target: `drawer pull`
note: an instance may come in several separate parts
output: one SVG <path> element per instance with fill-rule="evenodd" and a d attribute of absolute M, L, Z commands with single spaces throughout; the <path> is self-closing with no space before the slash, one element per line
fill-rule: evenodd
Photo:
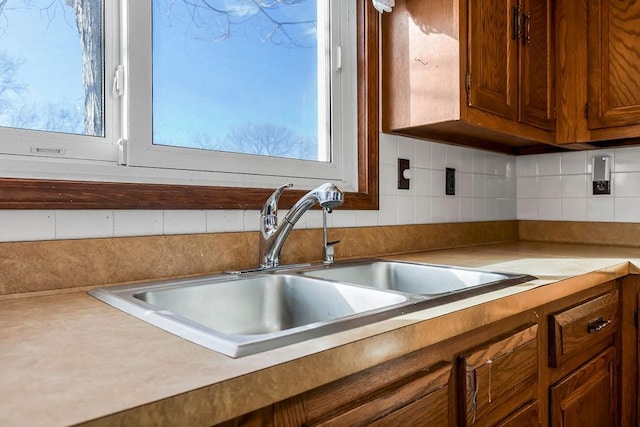
<path fill-rule="evenodd" d="M 587 326 L 587 332 L 590 333 L 600 331 L 612 322 L 611 320 L 605 320 L 601 317 L 597 319 L 588 323 Z"/>

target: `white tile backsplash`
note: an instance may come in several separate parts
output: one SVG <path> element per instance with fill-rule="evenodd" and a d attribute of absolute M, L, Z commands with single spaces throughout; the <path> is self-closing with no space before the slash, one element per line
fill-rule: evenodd
<path fill-rule="evenodd" d="M 640 222 L 640 147 L 627 147 L 615 149 L 609 149 L 528 156 L 516 157 L 517 189 L 517 219 L 613 222 Z M 605 155 L 611 157 L 611 195 L 592 195 L 591 162 L 593 157 Z M 557 182 L 559 178 L 561 194 L 557 194 Z M 532 167 L 535 163 L 535 181 L 532 177 Z M 556 201 L 560 199 L 560 210 Z"/>
<path fill-rule="evenodd" d="M 434 223 L 445 222 L 523 219 L 583 221 L 623 221 L 640 222 L 640 147 L 534 155 L 518 157 L 404 137 L 382 134 L 380 138 L 380 211 L 349 211 L 338 208 L 329 218 L 329 227 L 344 227 Z M 218 232 L 259 231 L 259 210 L 216 210 L 206 211 L 176 210 L 148 210 L 16 211 L 0 211 L 0 241 L 38 240 Z M 609 155 L 612 159 L 612 193 L 609 197 L 591 195 L 590 161 L 594 155 Z M 410 158 L 413 175 L 410 191 L 397 190 L 397 161 L 399 157 Z M 320 210 L 314 210 L 303 215 L 295 228 L 320 228 L 322 223 Z M 456 168 L 456 196 L 444 196 L 445 167 Z M 287 212 L 280 210 L 280 218 Z"/>
<path fill-rule="evenodd" d="M 3 241 L 7 242 L 14 241 L 37 240 L 51 240 L 56 238 L 55 231 L 55 212 L 42 210 L 38 211 L 26 210 L 0 210 L 0 235 Z"/>
<path fill-rule="evenodd" d="M 164 232 L 164 213 L 160 211 L 128 210 L 116 210 L 114 213 L 114 223 L 113 232 L 115 236 L 133 236 L 162 235 Z M 234 212 L 232 211 L 219 211 L 222 212 Z"/>
<path fill-rule="evenodd" d="M 206 211 L 202 210 L 169 210 L 164 212 L 164 234 L 184 234 L 203 233 L 207 232 L 207 218 Z"/>
<path fill-rule="evenodd" d="M 103 237 L 110 237 L 114 235 L 114 230 L 113 211 L 94 210 L 71 210 L 67 211 L 60 211 L 56 212 L 55 227 L 55 233 L 56 239 L 76 239 L 83 238 L 88 235 L 98 238 Z"/>

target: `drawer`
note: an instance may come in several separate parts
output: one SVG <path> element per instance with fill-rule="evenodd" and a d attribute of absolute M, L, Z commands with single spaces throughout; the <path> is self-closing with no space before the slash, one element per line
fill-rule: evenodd
<path fill-rule="evenodd" d="M 584 349 L 616 332 L 619 325 L 619 303 L 617 290 L 613 290 L 607 293 L 581 303 L 573 307 L 554 314 L 550 315 L 549 334 L 550 341 L 549 346 L 549 366 L 554 367 L 559 367 L 563 361 Z"/>

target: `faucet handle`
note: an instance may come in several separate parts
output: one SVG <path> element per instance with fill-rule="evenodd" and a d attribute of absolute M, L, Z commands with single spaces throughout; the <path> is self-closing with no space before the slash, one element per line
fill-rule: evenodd
<path fill-rule="evenodd" d="M 263 235 L 268 236 L 274 233 L 278 227 L 278 219 L 277 214 L 279 198 L 284 190 L 293 186 L 293 183 L 287 183 L 277 188 L 269 197 L 263 206 L 261 212 L 261 221 L 260 225 Z"/>
<path fill-rule="evenodd" d="M 277 216 L 278 202 L 281 195 L 284 190 L 293 186 L 293 183 L 287 183 L 275 189 L 273 193 L 269 197 L 263 206 L 261 212 L 261 216 L 270 216 L 274 215 Z"/>

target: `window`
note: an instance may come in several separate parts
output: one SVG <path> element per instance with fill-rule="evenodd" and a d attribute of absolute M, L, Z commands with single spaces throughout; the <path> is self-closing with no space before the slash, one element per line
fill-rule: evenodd
<path fill-rule="evenodd" d="M 212 2 L 155 0 L 123 2 L 126 8 L 119 12 L 117 3 L 94 0 L 76 0 L 75 5 L 91 5 L 103 11 L 103 28 L 93 29 L 102 43 L 103 58 L 93 61 L 93 67 L 100 70 L 93 84 L 102 99 L 94 110 L 105 125 L 88 130 L 87 117 L 83 117 L 84 128 L 58 130 L 0 122 L 0 145 L 21 147 L 16 152 L 0 147 L 5 154 L 0 161 L 16 165 L 6 168 L 12 176 L 54 179 L 88 179 L 93 181 L 158 182 L 167 186 L 186 183 L 205 185 L 194 192 L 216 195 L 225 190 L 211 185 L 269 187 L 281 183 L 284 177 L 298 181 L 303 188 L 328 179 L 345 183 L 369 205 L 371 191 L 377 186 L 368 175 L 375 160 L 375 151 L 367 151 L 361 135 L 377 139 L 377 121 L 376 105 L 359 114 L 355 106 L 371 99 L 368 95 L 377 94 L 377 85 L 368 69 L 356 80 L 356 62 L 371 64 L 371 58 L 377 57 L 377 22 L 372 23 L 370 7 L 362 0 L 357 0 L 360 9 L 359 23 L 368 22 L 371 30 L 357 41 L 368 50 L 356 59 L 355 49 L 332 49 L 328 47 L 356 43 L 355 1 L 291 0 L 270 3 L 239 0 L 219 1 L 223 7 L 214 13 L 204 7 Z M 245 88 L 253 93 L 262 86 L 267 91 L 245 99 L 250 103 L 240 104 L 238 97 L 222 94 L 218 99 L 205 90 L 205 86 L 215 86 L 212 93 L 228 90 L 231 84 L 213 85 L 224 79 L 212 72 L 206 80 L 213 60 L 221 54 L 202 55 L 206 35 L 213 39 L 239 38 L 233 48 L 225 48 L 238 56 L 223 59 L 235 64 L 241 59 L 255 68 L 242 70 L 253 81 Z M 293 143 L 284 151 L 264 151 L 247 145 L 248 135 L 263 135 L 272 132 L 271 139 L 281 141 L 287 134 Z M 54 18 L 77 30 L 80 18 L 64 9 L 71 2 L 56 1 L 39 4 L 39 14 L 55 6 Z M 265 60 L 277 56 L 274 50 L 281 50 L 280 55 L 307 57 L 298 70 L 287 64 L 278 70 Z M 8 0 L 0 3 L 3 20 L 8 23 L 10 6 L 18 4 L 27 9 L 39 2 L 33 0 Z M 243 208 L 253 206 L 256 202 L 200 202 L 196 206 L 231 207 Z M 277 4 L 287 5 L 258 22 L 257 17 L 267 11 L 260 8 Z M 212 112 L 203 108 L 211 97 L 224 107 Z M 127 79 L 123 79 L 118 68 L 120 45 Z M 202 113 L 195 119 L 193 113 L 179 114 L 192 104 Z M 87 73 L 82 73 L 85 108 L 87 112 Z M 242 114 L 230 114 L 233 110 L 247 113 L 254 121 L 240 120 Z M 175 31 L 186 34 L 179 47 L 175 40 Z M 258 35 L 267 52 L 255 51 Z M 251 108 L 264 110 L 259 122 Z M 121 41 L 118 25 L 120 15 L 124 16 Z M 187 120 L 199 121 L 207 126 L 199 128 Z M 118 152 L 116 141 L 124 142 L 124 151 Z M 282 72 L 295 72 L 295 77 L 283 78 Z M 191 64 L 179 55 L 192 54 Z M 248 50 L 241 50 L 239 45 L 253 43 Z M 273 104 L 256 102 L 275 97 Z M 189 102 L 189 96 L 201 96 L 197 102 Z M 125 184 L 112 191 L 128 191 Z M 295 103 L 295 97 L 304 101 L 303 107 Z M 181 202 L 180 207 L 194 207 L 190 203 Z M 234 119 L 223 121 L 223 112 Z M 51 77 L 50 86 L 61 84 Z M 242 169 L 248 173 L 241 177 L 236 172 Z M 76 202 L 91 196 L 85 192 Z M 297 26 L 283 33 L 284 26 Z M 359 155 L 361 160 L 356 170 L 355 161 Z M 190 93 L 185 87 L 199 88 Z M 72 96 L 72 91 L 64 89 L 63 93 Z M 208 33 L 215 26 L 218 34 Z M 199 66 L 201 71 L 188 73 Z M 85 51 L 79 57 L 89 58 Z M 46 181 L 32 183 L 37 187 Z M 246 61 L 248 54 L 255 62 Z M 159 207 L 172 205 L 160 202 Z"/>
<path fill-rule="evenodd" d="M 106 141 L 113 137 L 113 129 L 119 125 L 113 111 L 114 102 L 106 97 L 104 89 L 105 69 L 112 64 L 104 54 L 105 50 L 111 48 L 114 41 L 103 38 L 105 15 L 101 1 L 86 1 L 86 11 L 82 17 L 73 13 L 73 9 L 64 2 L 41 0 L 6 0 L 0 2 L 0 123 L 3 128 L 0 140 L 0 150 L 6 154 L 84 159 L 116 160 L 114 147 Z"/>

